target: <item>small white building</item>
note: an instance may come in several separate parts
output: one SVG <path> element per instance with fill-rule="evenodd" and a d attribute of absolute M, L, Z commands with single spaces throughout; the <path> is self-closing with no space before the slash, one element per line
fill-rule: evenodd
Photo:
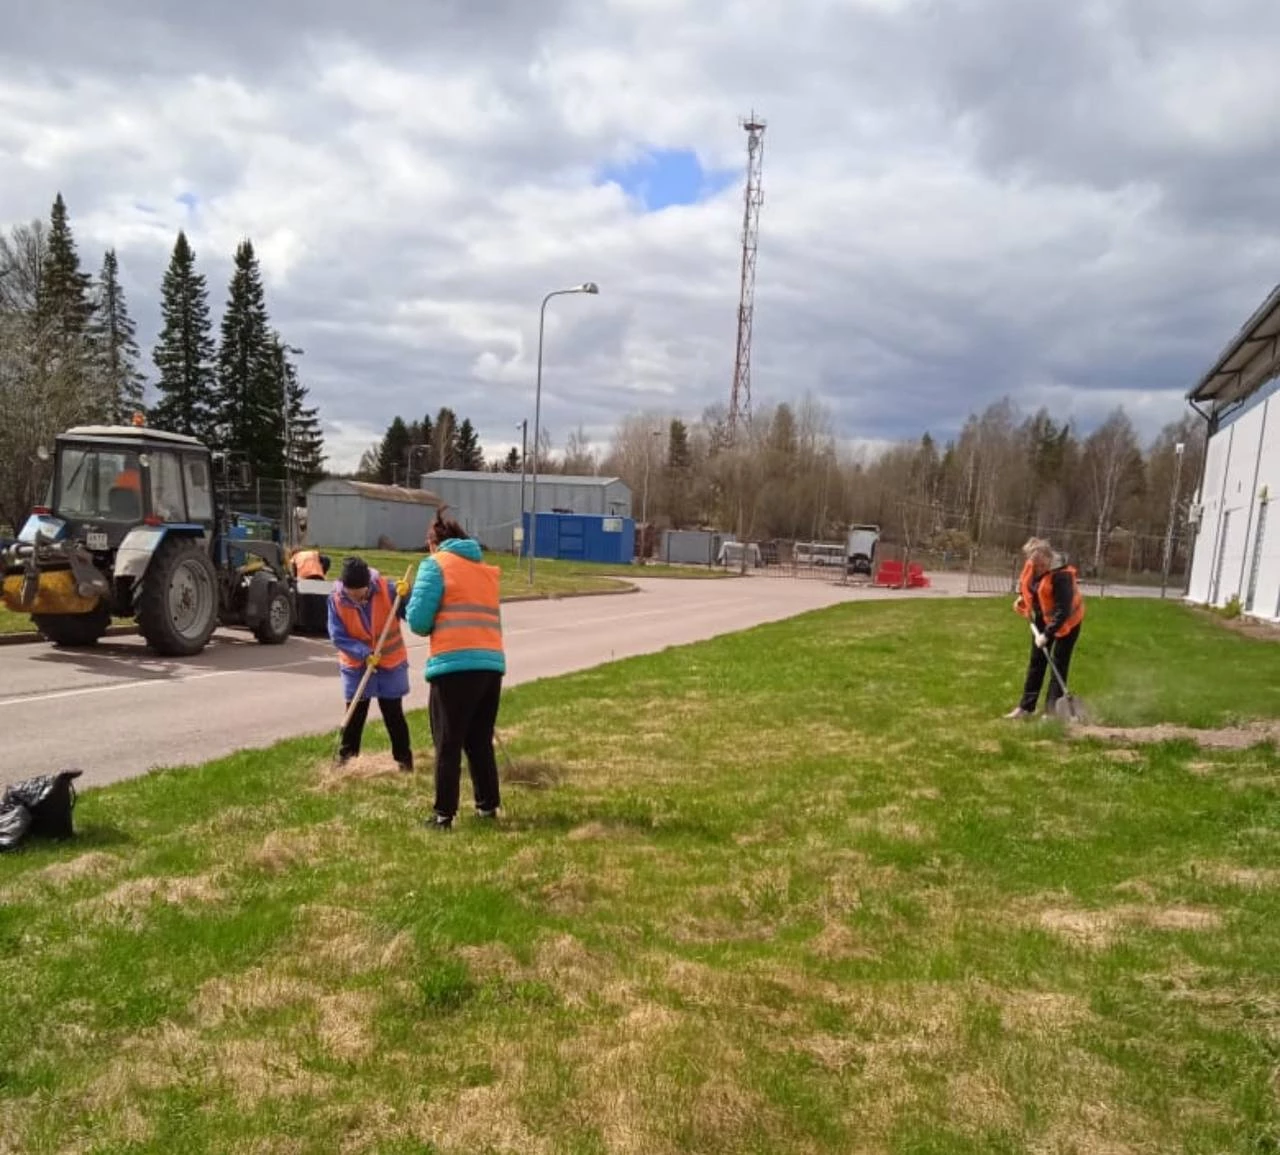
<path fill-rule="evenodd" d="M 1260 619 L 1280 622 L 1280 513 L 1272 508 L 1280 494 L 1280 299 L 1278 285 L 1223 352 L 1215 365 L 1188 394 L 1190 405 L 1208 421 L 1208 438 L 1201 480 L 1190 510 L 1195 534 L 1187 599 L 1196 604 L 1223 607 L 1236 598 L 1245 614 Z"/>
<path fill-rule="evenodd" d="M 319 481 L 309 489 L 307 496 L 306 540 L 309 544 L 344 549 L 376 549 L 382 543 L 400 550 L 423 550 L 428 529 L 442 503 L 438 496 L 427 490 L 339 479 Z"/>
<path fill-rule="evenodd" d="M 449 514 L 486 549 L 515 552 L 519 540 L 523 491 L 523 509 L 531 509 L 534 501 L 532 476 L 528 474 L 480 471 L 438 470 L 424 475 L 422 483 L 447 507 Z M 618 477 L 540 473 L 537 480 L 536 510 L 543 513 L 559 512 L 629 518 L 632 511 L 632 495 L 629 486 Z"/>

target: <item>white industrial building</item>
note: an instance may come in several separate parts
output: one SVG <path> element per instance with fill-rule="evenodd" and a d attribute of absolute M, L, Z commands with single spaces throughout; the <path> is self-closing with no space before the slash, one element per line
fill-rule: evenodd
<path fill-rule="evenodd" d="M 330 479 L 316 483 L 307 492 L 306 541 L 312 545 L 346 549 L 374 549 L 382 545 L 401 550 L 423 550 L 428 529 L 442 500 L 431 491 L 348 480 Z"/>
<path fill-rule="evenodd" d="M 422 482 L 448 509 L 449 514 L 486 549 L 515 552 L 518 547 L 523 495 L 523 509 L 530 509 L 534 500 L 532 474 L 447 470 L 438 470 L 424 475 Z M 617 477 L 576 475 L 539 474 L 536 489 L 536 510 L 541 513 L 562 512 L 629 518 L 632 514 L 632 494 L 628 485 Z"/>
<path fill-rule="evenodd" d="M 1187 597 L 1192 603 L 1222 607 L 1237 598 L 1245 615 L 1280 622 L 1280 514 L 1271 509 L 1280 490 L 1280 322 L 1280 289 L 1278 285 L 1224 351 L 1214 366 L 1188 395 L 1189 402 L 1208 422 L 1208 440 L 1200 485 L 1190 511 L 1195 535 Z"/>

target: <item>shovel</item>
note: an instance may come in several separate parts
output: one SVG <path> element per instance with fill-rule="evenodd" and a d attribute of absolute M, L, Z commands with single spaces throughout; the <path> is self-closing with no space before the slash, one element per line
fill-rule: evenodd
<path fill-rule="evenodd" d="M 376 666 L 367 663 L 356 692 L 353 696 L 346 712 L 341 729 L 345 731 L 362 699 L 369 680 Z M 391 611 L 378 638 L 373 653 L 375 657 L 380 657 L 388 634 L 394 624 L 399 629 L 399 620 L 397 615 L 401 602 L 401 595 L 397 592 Z M 414 568 L 411 564 L 406 570 L 404 580 L 408 583 Z M 333 760 L 337 762 L 338 756 L 336 752 Z"/>
<path fill-rule="evenodd" d="M 1083 704 L 1075 695 L 1070 692 L 1046 646 L 1044 653 L 1048 666 L 1063 694 L 1055 704 L 1055 713 L 1061 720 L 1079 722 L 1083 723 L 1086 719 L 1086 711 Z M 1033 636 L 1037 633 L 1033 622 L 1031 627 Z"/>

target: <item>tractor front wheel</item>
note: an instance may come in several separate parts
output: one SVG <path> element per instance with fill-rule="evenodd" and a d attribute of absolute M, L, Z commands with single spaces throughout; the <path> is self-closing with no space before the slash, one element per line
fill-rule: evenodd
<path fill-rule="evenodd" d="M 189 538 L 169 536 L 158 547 L 143 577 L 137 616 L 140 631 L 151 648 L 161 656 L 191 656 L 203 650 L 218 623 L 218 579 L 214 563 L 198 542 Z"/>
<path fill-rule="evenodd" d="M 282 644 L 290 637 L 293 616 L 291 603 L 287 591 L 278 586 L 269 599 L 266 615 L 254 631 L 258 641 L 263 644 Z"/>
<path fill-rule="evenodd" d="M 33 623 L 41 634 L 57 648 L 81 648 L 95 645 L 110 626 L 110 612 L 104 604 L 100 603 L 92 611 L 79 614 L 32 614 Z"/>

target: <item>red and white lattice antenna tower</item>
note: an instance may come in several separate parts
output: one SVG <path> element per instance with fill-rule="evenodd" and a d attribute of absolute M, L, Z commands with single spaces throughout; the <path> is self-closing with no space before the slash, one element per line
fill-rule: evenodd
<path fill-rule="evenodd" d="M 751 408 L 750 363 L 753 322 L 755 276 L 760 206 L 762 202 L 762 174 L 763 140 L 766 125 L 764 120 L 753 114 L 739 122 L 747 134 L 748 154 L 744 200 L 740 302 L 738 316 L 737 348 L 729 414 L 729 438 L 735 442 L 740 424 L 750 424 Z"/>

